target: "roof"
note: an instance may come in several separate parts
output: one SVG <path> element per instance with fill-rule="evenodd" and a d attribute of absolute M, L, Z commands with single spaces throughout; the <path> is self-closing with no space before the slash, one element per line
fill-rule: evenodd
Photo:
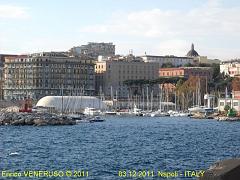
<path fill-rule="evenodd" d="M 191 57 L 187 57 L 177 56 L 167 56 L 153 55 L 144 55 L 140 57 L 150 57 L 163 58 L 173 58 L 186 59 L 193 59 Z"/>
<path fill-rule="evenodd" d="M 194 46 L 194 45 L 193 43 L 191 46 L 191 49 L 187 54 L 188 57 L 196 57 L 200 55 L 196 52 L 198 51 L 195 51 Z"/>
<path fill-rule="evenodd" d="M 182 70 L 191 69 L 198 70 L 196 69 L 206 70 L 213 69 L 210 67 L 177 67 L 179 68 L 173 67 L 175 68 L 158 68 L 162 71 L 167 71 L 172 70 L 170 71 L 177 70 Z"/>
<path fill-rule="evenodd" d="M 104 103 L 99 99 L 95 97 L 91 96 L 46 96 L 42 98 L 41 98 L 36 105 L 38 107 L 54 107 L 57 111 L 61 111 L 63 108 L 63 111 L 79 111 L 80 109 L 84 109 L 87 107 L 89 107 L 99 109 L 105 109 L 106 107 L 105 103 Z"/>

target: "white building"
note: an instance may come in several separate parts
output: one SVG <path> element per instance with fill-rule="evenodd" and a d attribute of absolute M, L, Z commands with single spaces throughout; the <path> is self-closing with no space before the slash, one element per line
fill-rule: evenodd
<path fill-rule="evenodd" d="M 147 55 L 143 55 L 145 56 L 141 56 L 143 60 L 143 61 L 148 62 L 155 62 L 159 63 L 159 67 L 161 67 L 163 64 L 170 63 L 174 66 L 176 67 L 181 66 L 183 66 L 190 63 L 193 64 L 194 62 L 194 58 L 192 57 L 183 57 L 171 56 L 173 55 L 169 56 L 163 56 Z"/>
<path fill-rule="evenodd" d="M 46 96 L 42 98 L 41 98 L 36 105 L 36 107 L 42 107 L 53 111 L 64 112 L 83 112 L 84 109 L 88 107 L 90 108 L 94 108 L 102 110 L 107 108 L 106 104 L 101 100 L 95 97 L 91 96 Z"/>
<path fill-rule="evenodd" d="M 236 60 L 226 61 L 223 61 L 220 65 L 220 72 L 225 74 L 226 75 L 230 75 L 228 76 L 233 77 L 237 75 L 240 75 L 240 59 Z"/>
<path fill-rule="evenodd" d="M 227 105 L 232 108 L 237 112 L 240 113 L 240 99 L 234 98 L 220 98 L 218 102 L 218 107 L 219 111 L 223 112 L 225 111 L 224 109 L 226 105 Z"/>
<path fill-rule="evenodd" d="M 171 55 L 167 56 L 163 56 L 147 55 L 141 56 L 144 61 L 147 62 L 158 62 L 160 67 L 164 64 L 169 63 L 171 63 L 173 66 L 178 67 L 183 66 L 187 64 L 196 64 L 194 65 L 203 64 L 220 64 L 221 61 L 217 59 L 208 59 L 207 56 L 200 56 L 196 50 L 195 52 L 194 45 L 193 43 L 191 46 L 190 52 L 189 50 L 185 57 L 180 57 Z"/>

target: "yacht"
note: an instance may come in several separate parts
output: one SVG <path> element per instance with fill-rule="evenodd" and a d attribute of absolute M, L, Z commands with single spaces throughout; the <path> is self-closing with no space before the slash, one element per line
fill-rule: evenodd
<path fill-rule="evenodd" d="M 197 106 L 190 108 L 187 110 L 191 113 L 200 113 L 213 112 L 214 110 L 214 108 L 210 108 L 203 106 Z"/>
<path fill-rule="evenodd" d="M 107 111 L 102 113 L 105 115 L 117 115 L 117 112 L 113 111 Z"/>
<path fill-rule="evenodd" d="M 153 117 L 162 117 L 169 116 L 169 113 L 165 112 L 160 112 L 162 111 L 158 110 L 154 112 L 152 112 L 150 116 Z"/>
<path fill-rule="evenodd" d="M 90 123 L 98 122 L 102 122 L 106 120 L 104 119 L 99 116 L 94 116 L 94 117 L 87 119 Z"/>
<path fill-rule="evenodd" d="M 142 110 L 136 107 L 136 105 L 134 105 L 133 111 L 130 113 L 135 115 L 138 116 L 143 116 Z"/>
<path fill-rule="evenodd" d="M 180 112 L 176 111 L 173 111 L 169 112 L 170 116 L 173 117 L 187 117 L 191 115 L 187 112 Z"/>
<path fill-rule="evenodd" d="M 95 108 L 92 108 L 86 107 L 84 110 L 83 114 L 89 116 L 96 116 L 101 114 L 101 111 Z"/>

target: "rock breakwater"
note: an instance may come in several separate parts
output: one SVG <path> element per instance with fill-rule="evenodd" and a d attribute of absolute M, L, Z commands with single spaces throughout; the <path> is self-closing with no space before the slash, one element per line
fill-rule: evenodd
<path fill-rule="evenodd" d="M 0 113 L 0 125 L 12 125 L 16 126 L 29 125 L 37 126 L 54 125 L 75 125 L 76 123 L 76 121 L 71 118 L 67 116 L 63 116 L 55 114 L 45 113 L 29 113 L 11 112 L 4 112 Z"/>

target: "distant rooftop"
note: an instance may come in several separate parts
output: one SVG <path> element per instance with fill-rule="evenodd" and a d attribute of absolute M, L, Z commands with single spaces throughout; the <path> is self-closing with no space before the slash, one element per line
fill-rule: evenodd
<path fill-rule="evenodd" d="M 172 55 L 159 56 L 161 55 L 143 55 L 140 57 L 154 57 L 159 58 L 157 57 L 162 58 L 181 58 L 188 59 L 192 59 L 192 57 L 176 56 Z"/>
<path fill-rule="evenodd" d="M 227 60 L 221 62 L 223 63 L 240 63 L 240 59 L 230 59 L 232 60 Z"/>
<path fill-rule="evenodd" d="M 39 53 L 35 53 L 28 55 L 31 57 L 39 57 L 37 56 L 44 57 L 44 56 L 51 57 L 67 57 L 69 56 L 65 53 L 67 52 L 41 52 Z"/>

